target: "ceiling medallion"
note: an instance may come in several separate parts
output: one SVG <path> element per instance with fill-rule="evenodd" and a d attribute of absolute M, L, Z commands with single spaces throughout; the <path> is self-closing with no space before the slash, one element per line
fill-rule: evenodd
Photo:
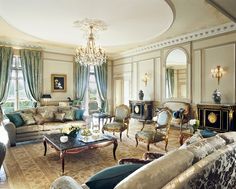
<path fill-rule="evenodd" d="M 107 26 L 104 21 L 96 19 L 90 19 L 86 18 L 86 19 L 80 21 L 80 20 L 74 22 L 74 25 L 82 30 L 86 32 L 90 32 L 88 33 L 88 37 L 87 46 L 85 47 L 80 47 L 76 48 L 75 59 L 75 61 L 81 64 L 82 65 L 87 65 L 85 66 L 92 65 L 99 65 L 103 64 L 106 60 L 106 58 L 107 58 L 104 50 L 100 47 L 97 48 L 95 45 L 95 37 L 93 31 L 99 31 L 106 30 L 107 28 Z"/>

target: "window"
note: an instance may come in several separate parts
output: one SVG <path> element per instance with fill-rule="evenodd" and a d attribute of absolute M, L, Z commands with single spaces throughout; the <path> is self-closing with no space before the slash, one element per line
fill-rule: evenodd
<path fill-rule="evenodd" d="M 19 56 L 14 56 L 13 58 L 13 62 L 11 68 L 11 74 L 9 90 L 7 98 L 7 100 L 2 106 L 3 109 L 5 113 L 7 113 L 20 109 L 24 109 L 28 108 L 33 107 L 33 102 L 29 99 L 28 99 L 26 95 L 22 69 L 20 58 Z"/>
<path fill-rule="evenodd" d="M 94 100 L 99 101 L 99 96 L 97 88 L 96 79 L 95 77 L 94 66 L 90 66 L 90 71 L 89 80 L 88 95 L 88 101 Z"/>

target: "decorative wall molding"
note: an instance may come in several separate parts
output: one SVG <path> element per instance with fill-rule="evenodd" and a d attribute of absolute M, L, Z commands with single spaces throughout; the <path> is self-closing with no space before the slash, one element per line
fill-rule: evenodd
<path fill-rule="evenodd" d="M 117 60 L 122 58 L 136 55 L 153 51 L 166 47 L 179 44 L 197 40 L 205 38 L 211 37 L 222 34 L 234 31 L 236 31 L 236 23 L 232 22 L 230 22 L 228 23 L 210 28 L 201 30 L 183 35 L 173 38 L 154 43 L 141 47 L 130 50 L 124 52 L 119 54 L 120 55 L 115 56 L 113 60 Z"/>

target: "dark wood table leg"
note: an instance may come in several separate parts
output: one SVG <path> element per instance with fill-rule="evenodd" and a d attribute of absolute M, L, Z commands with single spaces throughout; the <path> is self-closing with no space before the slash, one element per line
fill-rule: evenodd
<path fill-rule="evenodd" d="M 47 143 L 45 137 L 43 141 L 44 145 L 44 156 L 46 156 L 47 148 Z"/>
<path fill-rule="evenodd" d="M 114 144 L 113 149 L 113 154 L 114 160 L 118 160 L 116 158 L 116 151 L 118 144 L 117 139 L 115 139 L 113 143 Z"/>
<path fill-rule="evenodd" d="M 64 173 L 64 159 L 65 151 L 60 151 L 60 156 L 62 167 L 62 176 Z"/>
<path fill-rule="evenodd" d="M 180 133 L 179 140 L 180 145 L 184 145 L 183 144 L 184 137 L 182 133 Z"/>

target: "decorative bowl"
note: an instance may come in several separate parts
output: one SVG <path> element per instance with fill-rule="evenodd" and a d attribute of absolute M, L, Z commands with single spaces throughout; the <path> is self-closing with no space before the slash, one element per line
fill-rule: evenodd
<path fill-rule="evenodd" d="M 68 141 L 68 136 L 61 136 L 60 138 L 60 142 L 64 143 Z"/>

